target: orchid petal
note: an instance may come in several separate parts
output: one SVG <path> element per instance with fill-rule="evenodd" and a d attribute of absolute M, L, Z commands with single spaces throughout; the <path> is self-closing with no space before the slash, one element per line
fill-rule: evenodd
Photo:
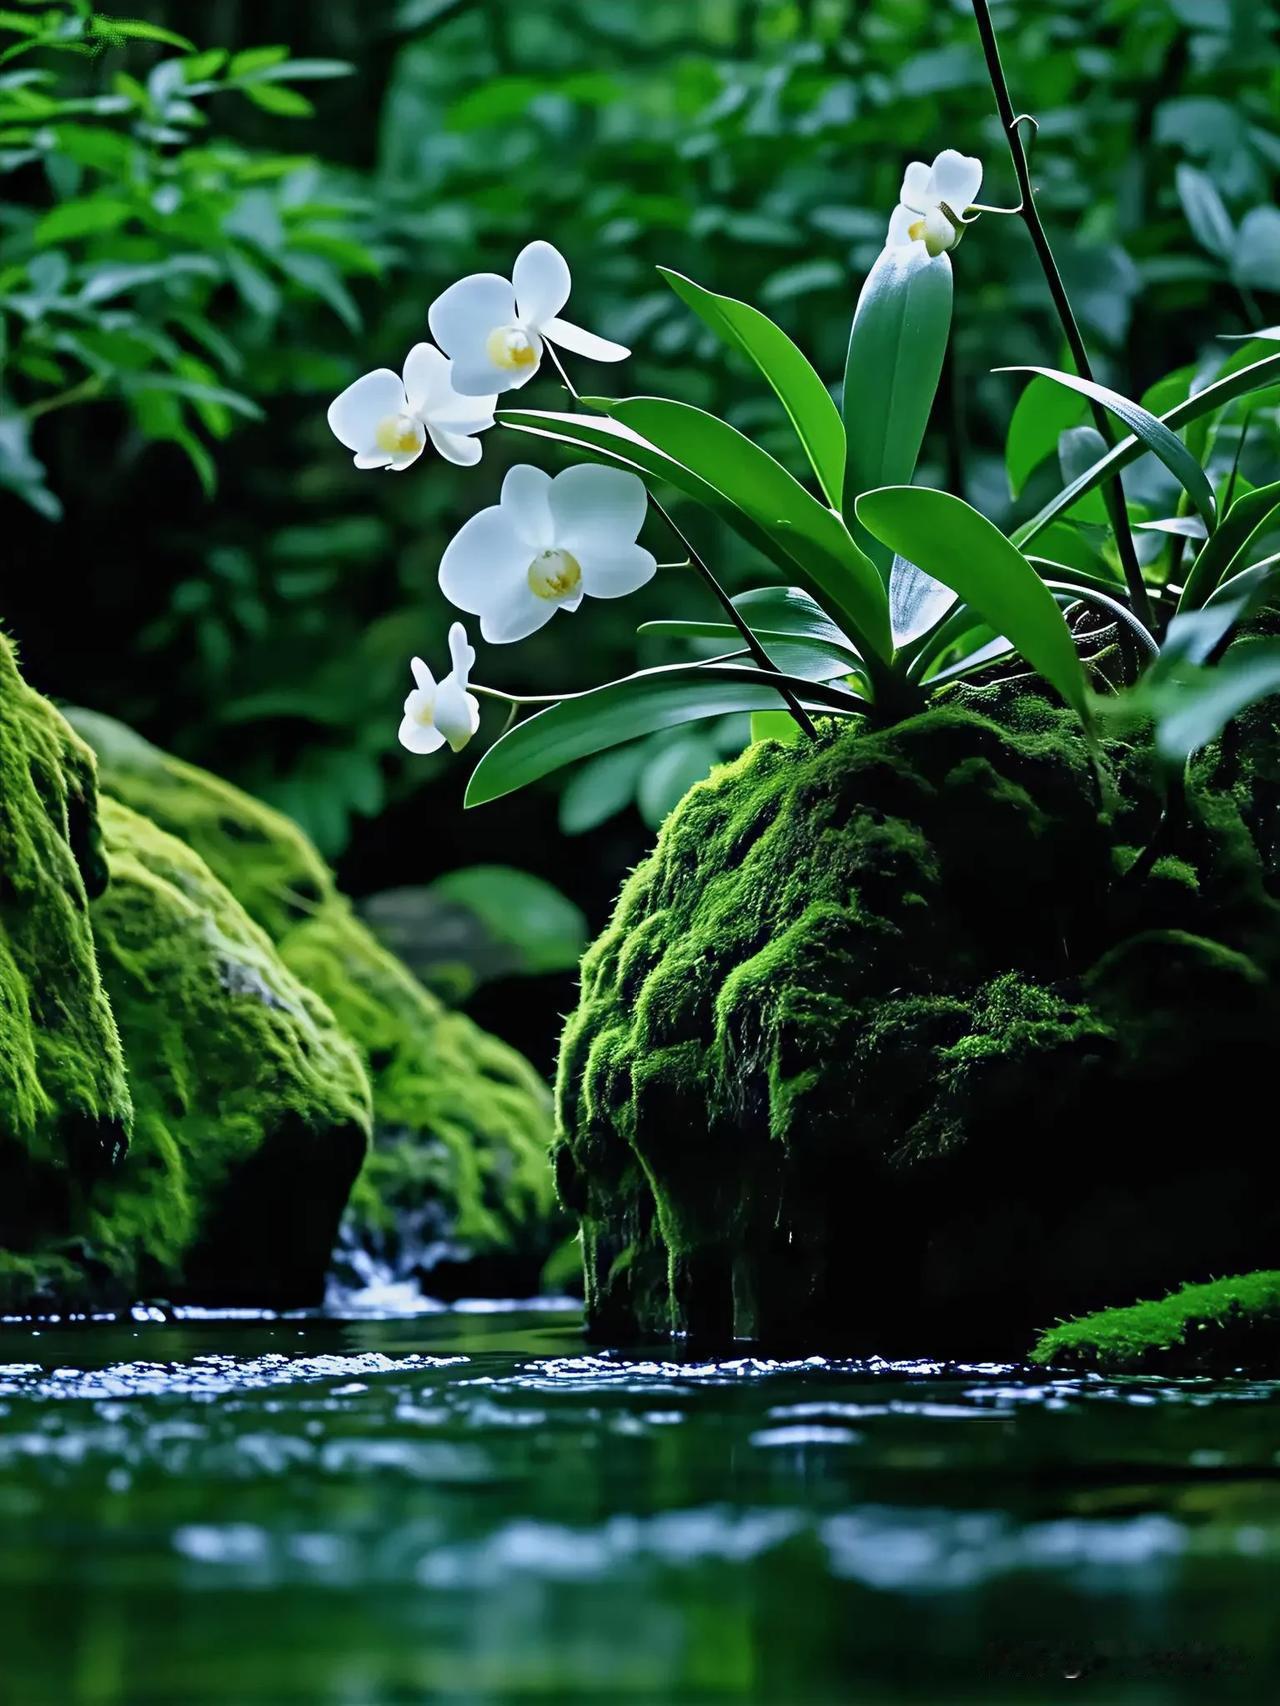
<path fill-rule="evenodd" d="M 483 509 L 464 524 L 448 546 L 439 565 L 439 585 L 444 596 L 459 609 L 478 616 L 502 610 L 511 599 L 524 593 L 534 596 L 528 586 L 528 570 L 531 553 L 529 543 L 517 532 L 516 519 L 504 504 Z"/>
<path fill-rule="evenodd" d="M 501 506 L 526 550 L 525 568 L 532 553 L 553 547 L 556 543 L 556 533 L 550 500 L 554 482 L 543 470 L 524 464 L 517 464 L 508 471 L 503 483 L 500 499 Z"/>
<path fill-rule="evenodd" d="M 586 359 L 603 362 L 616 362 L 626 359 L 631 353 L 629 348 L 601 337 L 562 319 L 552 317 L 538 328 L 547 340 Z"/>
<path fill-rule="evenodd" d="M 635 541 L 645 518 L 648 500 L 643 480 L 630 471 L 584 462 L 563 470 L 550 484 L 550 512 L 553 523 L 552 542 L 577 556 L 585 549 L 606 555 Z"/>
<path fill-rule="evenodd" d="M 960 217 L 974 201 L 980 192 L 983 173 L 981 162 L 974 157 L 965 156 L 952 148 L 941 152 L 934 161 L 932 171 L 932 199 L 935 205 L 944 202 Z"/>
<path fill-rule="evenodd" d="M 528 244 L 517 257 L 513 271 L 513 282 L 516 305 L 516 316 L 528 329 L 539 329 L 562 309 L 569 297 L 571 284 L 569 268 L 563 256 L 550 243 L 539 240 Z"/>
<path fill-rule="evenodd" d="M 638 545 L 615 544 L 612 550 L 599 552 L 588 547 L 578 557 L 581 569 L 583 590 L 591 596 L 605 599 L 625 596 L 644 585 L 654 577 L 657 568 L 656 559 L 651 552 Z"/>

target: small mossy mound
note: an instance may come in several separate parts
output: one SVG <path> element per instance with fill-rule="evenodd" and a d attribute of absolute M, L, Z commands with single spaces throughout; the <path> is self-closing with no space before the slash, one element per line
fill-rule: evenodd
<path fill-rule="evenodd" d="M 1062 1323 L 1041 1335 L 1030 1355 L 1032 1363 L 1104 1373 L 1153 1373 L 1171 1375 L 1229 1372 L 1243 1367 L 1255 1372 L 1280 1371 L 1280 1271 L 1271 1270 L 1185 1286 L 1161 1300 L 1104 1310 Z"/>
<path fill-rule="evenodd" d="M 209 1303 L 290 1306 L 319 1302 L 339 1219 L 366 1154 L 370 1121 L 370 1089 L 359 1054 L 324 1003 L 286 968 L 271 942 L 196 853 L 115 799 L 104 797 L 100 808 L 111 879 L 92 909 L 99 963 L 125 1049 L 135 1106 L 134 1138 L 125 1160 L 96 1185 L 86 1204 L 86 1246 L 126 1295 L 160 1295 Z"/>
<path fill-rule="evenodd" d="M 525 1058 L 423 988 L 356 915 L 313 846 L 294 822 L 208 772 L 173 758 L 112 719 L 74 710 L 71 719 L 97 752 L 103 791 L 143 814 L 197 852 L 268 934 L 295 975 L 322 998 L 367 1060 L 373 1091 L 375 1142 L 352 1199 L 348 1231 L 355 1240 L 393 1255 L 401 1267 L 418 1260 L 433 1290 L 533 1290 L 544 1260 L 564 1235 L 548 1162 L 552 1125 L 549 1091 Z"/>
<path fill-rule="evenodd" d="M 23 682 L 11 643 L 0 633 L 0 1251 L 0 1307 L 16 1307 L 56 1285 L 73 1266 L 40 1247 L 49 1234 L 70 1236 L 77 1195 L 87 1181 L 112 1166 L 126 1146 L 133 1117 L 121 1045 L 95 960 L 87 898 L 105 882 L 105 866 L 97 837 L 94 757 L 57 711 Z"/>
<path fill-rule="evenodd" d="M 1168 1286 L 1186 1275 L 1259 1268 L 1280 1244 L 1280 1161 L 1246 1123 L 1223 1118 L 1222 1085 L 1237 1106 L 1264 1095 L 1279 1004 L 1280 908 L 1266 895 L 1257 852 L 1230 797 L 1193 792 L 1191 823 L 1175 851 L 1138 882 L 1120 878 L 1158 820 L 1137 749 L 1112 741 L 1100 779 L 1075 719 L 1024 689 L 962 689 L 938 706 L 886 731 L 825 727 L 812 745 L 758 744 L 686 795 L 623 890 L 612 923 L 584 958 L 580 1004 L 564 1032 L 558 1086 L 557 1177 L 564 1202 L 582 1218 L 589 1317 L 601 1335 L 672 1330 L 901 1354 L 1020 1354 L 1043 1320 Z"/>

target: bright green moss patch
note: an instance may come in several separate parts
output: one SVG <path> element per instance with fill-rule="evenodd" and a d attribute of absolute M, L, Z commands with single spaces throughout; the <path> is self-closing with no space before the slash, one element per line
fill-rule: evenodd
<path fill-rule="evenodd" d="M 675 1329 L 898 1354 L 1018 1354 L 1042 1319 L 1176 1280 L 1188 1263 L 1209 1272 L 1257 1266 L 1280 1244 L 1279 1167 L 1237 1122 L 1220 1131 L 1220 1085 L 1265 1098 L 1265 1066 L 1279 1022 L 1280 910 L 1266 895 L 1257 851 L 1229 798 L 1193 794 L 1191 824 L 1142 883 L 1117 882 L 1159 817 L 1137 749 L 1111 741 L 1098 777 L 1075 718 L 1027 692 L 966 688 L 933 709 L 886 731 L 824 728 L 817 743 L 758 744 L 687 794 L 623 889 L 611 924 L 584 957 L 580 1004 L 565 1028 L 558 1081 L 557 1183 L 582 1225 L 589 1315 L 601 1334 Z"/>
<path fill-rule="evenodd" d="M 52 1259 L 44 1248 L 49 1239 L 73 1241 L 76 1195 L 125 1150 L 132 1122 L 132 1108 L 117 1029 L 99 977 L 89 920 L 88 895 L 100 891 L 106 873 L 97 839 L 93 756 L 57 711 L 23 682 L 11 643 L 0 634 L 0 1251 L 0 1307 L 18 1307 L 74 1269 L 74 1257 Z"/>
<path fill-rule="evenodd" d="M 104 790 L 177 836 L 203 858 L 269 936 L 293 973 L 325 1002 L 364 1055 L 374 1089 L 375 1142 L 351 1205 L 352 1229 L 369 1243 L 389 1243 L 405 1225 L 431 1249 L 441 1271 L 450 1261 L 480 1263 L 469 1283 L 480 1283 L 487 1263 L 497 1286 L 535 1285 L 540 1266 L 564 1231 L 556 1206 L 547 1154 L 552 1129 L 548 1090 L 524 1058 L 424 989 L 357 917 L 315 849 L 292 821 L 215 776 L 171 757 L 108 718 L 76 710 L 72 720 L 97 750 Z"/>
<path fill-rule="evenodd" d="M 1035 1363 L 1109 1373 L 1154 1372 L 1171 1374 L 1225 1371 L 1244 1366 L 1254 1369 L 1280 1367 L 1280 1271 L 1269 1270 L 1183 1287 L 1161 1300 L 1104 1310 L 1060 1324 L 1041 1335 L 1030 1356 Z"/>
<path fill-rule="evenodd" d="M 92 1249 L 128 1292 L 191 1296 L 208 1301 L 285 1305 L 318 1301 L 338 1220 L 365 1153 L 370 1116 L 368 1085 L 360 1056 L 324 1003 L 285 967 L 271 942 L 193 850 L 108 796 L 101 807 L 111 880 L 92 912 L 100 964 L 124 1045 L 137 1112 L 130 1154 L 88 1197 L 85 1229 Z"/>

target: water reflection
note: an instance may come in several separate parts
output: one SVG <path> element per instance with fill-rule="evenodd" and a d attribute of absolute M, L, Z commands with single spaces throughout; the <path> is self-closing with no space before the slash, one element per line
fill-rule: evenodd
<path fill-rule="evenodd" d="M 1280 1387 L 1265 1382 L 1065 1380 L 1003 1367 L 585 1352 L 565 1311 L 419 1310 L 407 1319 L 227 1318 L 194 1311 L 116 1322 L 11 1325 L 0 1333 L 0 1701 L 40 1703 L 330 1702 L 358 1706 L 440 1697 L 465 1700 L 1043 1701 L 1075 1681 L 1095 1700 L 1264 1701 L 1280 1678 L 1273 1586 L 1280 1577 Z"/>

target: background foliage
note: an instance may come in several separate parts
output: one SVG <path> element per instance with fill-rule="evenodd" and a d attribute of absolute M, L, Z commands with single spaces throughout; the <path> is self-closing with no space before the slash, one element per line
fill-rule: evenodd
<path fill-rule="evenodd" d="M 220 0 L 134 4 L 126 25 L 68 1 L 0 9 L 0 495 L 5 541 L 0 607 L 38 687 L 122 716 L 165 745 L 232 776 L 297 815 L 359 893 L 423 884 L 458 865 L 515 860 L 571 893 L 595 926 L 654 823 L 686 784 L 746 737 L 739 722 L 622 751 L 603 768 L 461 817 L 465 766 L 409 758 L 394 743 L 409 654 L 440 655 L 449 616 L 434 583 L 440 552 L 460 521 L 495 497 L 506 465 L 555 453 L 495 431 L 469 477 L 427 460 L 403 480 L 358 474 L 325 428 L 324 405 L 354 374 L 402 359 L 439 288 L 478 267 L 503 271 L 530 237 L 547 236 L 571 259 L 577 318 L 637 348 L 624 376 L 587 371 L 591 389 L 668 393 L 719 412 L 794 463 L 786 422 L 654 274 L 661 262 L 767 309 L 835 384 L 859 284 L 879 249 L 905 161 L 953 145 L 987 162 L 984 200 L 1015 200 L 968 5 L 925 0 L 549 0 L 518 8 L 495 0 Z M 1040 121 L 1032 158 L 1045 216 L 1101 375 L 1131 397 L 1226 334 L 1280 319 L 1280 73 L 1271 0 L 1003 0 L 996 10 L 1015 101 Z M 1020 382 L 991 368 L 1021 362 L 1062 365 L 1056 330 L 1021 224 L 987 218 L 957 256 L 956 332 L 921 479 L 950 486 L 1002 521 L 1013 505 L 1001 446 Z M 698 589 L 673 571 L 636 600 L 586 606 L 517 649 L 481 649 L 479 679 L 533 692 L 587 685 L 672 654 L 634 628 L 649 615 L 706 614 Z M 500 981 L 477 1000 L 545 1059 L 564 994 L 548 984 L 530 1014 Z M 732 587 L 758 578 L 745 552 L 696 514 L 683 518 Z M 1036 507 L 1036 478 L 1019 483 L 1018 512 Z M 553 380 L 539 378 L 535 406 L 557 406 Z"/>

